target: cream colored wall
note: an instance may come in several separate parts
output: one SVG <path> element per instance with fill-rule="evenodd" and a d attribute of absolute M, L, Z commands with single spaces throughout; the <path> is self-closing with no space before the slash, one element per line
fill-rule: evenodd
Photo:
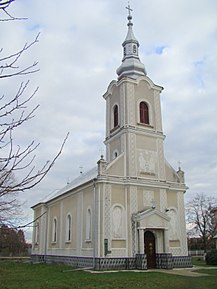
<path fill-rule="evenodd" d="M 156 209 L 160 211 L 160 190 L 159 189 L 155 189 L 154 194 L 154 198 Z"/>
<path fill-rule="evenodd" d="M 121 139 L 119 138 L 117 138 L 113 140 L 110 143 L 109 149 L 110 151 L 110 160 L 111 162 L 114 158 L 115 157 L 113 155 L 116 150 L 118 153 L 119 156 L 121 153 Z"/>
<path fill-rule="evenodd" d="M 110 163 L 108 169 L 107 167 L 107 172 L 109 175 L 124 176 L 125 172 L 124 171 L 124 154 L 120 155 L 122 156 L 119 156 Z"/>
<path fill-rule="evenodd" d="M 92 254 L 93 240 L 93 191 L 93 185 L 88 187 L 73 194 L 69 194 L 69 195 L 49 205 L 49 226 L 48 245 L 48 249 L 50 253 L 55 252 L 58 250 L 59 254 L 64 254 L 82 255 L 82 254 L 87 256 Z M 91 227 L 92 231 L 91 234 L 91 240 L 86 240 L 86 214 L 88 209 L 91 209 Z M 70 214 L 72 219 L 71 235 L 71 239 L 69 242 L 66 237 L 67 217 L 68 214 Z M 53 242 L 53 220 L 55 217 L 57 220 L 57 242 Z M 88 253 L 88 249 L 92 249 L 90 253 Z"/>
<path fill-rule="evenodd" d="M 94 225 L 93 223 L 94 209 L 94 187 L 92 186 L 84 190 L 83 191 L 83 204 L 82 223 L 82 248 L 92 248 L 93 246 L 93 231 Z M 86 218 L 87 210 L 90 209 L 91 211 L 91 240 L 86 240 Z"/>
<path fill-rule="evenodd" d="M 121 204 L 126 210 L 126 197 L 125 190 L 124 186 L 117 185 L 113 185 L 112 188 L 111 207 L 112 206 L 115 204 Z"/>
<path fill-rule="evenodd" d="M 143 189 L 142 187 L 138 187 L 137 190 L 137 201 L 138 211 L 140 211 L 144 210 L 144 202 Z"/>
<path fill-rule="evenodd" d="M 48 247 L 57 248 L 60 246 L 61 236 L 60 232 L 61 228 L 60 205 L 61 203 L 59 202 L 57 202 L 49 206 L 49 225 L 48 232 L 49 230 L 48 243 Z M 55 242 L 53 242 L 53 221 L 55 217 L 57 220 L 57 241 Z"/>
<path fill-rule="evenodd" d="M 38 219 L 37 220 L 34 224 L 33 233 L 32 243 L 32 247 L 33 253 L 35 253 L 39 252 L 42 246 L 42 245 L 40 241 L 43 228 L 42 227 L 42 221 L 40 217 L 41 216 L 42 206 L 38 206 L 38 207 L 34 209 L 34 220 Z M 37 230 L 36 225 L 39 224 L 39 230 L 38 235 L 39 239 L 37 242 L 36 239 Z"/>
<path fill-rule="evenodd" d="M 127 227 L 128 225 L 126 212 L 127 214 L 127 190 L 126 192 L 125 187 L 126 186 L 113 184 L 111 187 L 111 242 L 110 244 L 112 252 L 112 256 L 126 256 L 127 236 Z M 115 206 L 119 206 L 123 209 L 122 214 L 122 228 L 119 230 L 123 233 L 121 236 L 115 237 L 112 232 L 113 232 L 114 219 L 112 215 L 112 211 Z"/>
<path fill-rule="evenodd" d="M 78 211 L 77 213 L 78 205 L 77 207 L 78 199 L 78 194 L 74 194 L 76 195 L 71 195 L 66 198 L 62 200 L 62 205 L 61 203 L 62 209 L 62 247 L 65 248 L 76 248 L 77 244 L 77 238 L 76 240 L 77 234 L 77 225 L 78 219 L 77 221 Z M 66 235 L 67 217 L 69 213 L 71 216 L 72 225 L 71 230 L 71 241 L 67 241 Z"/>
<path fill-rule="evenodd" d="M 111 102 L 110 103 L 112 108 L 115 104 L 117 104 L 119 105 L 120 104 L 119 101 L 119 95 L 120 87 L 116 86 L 113 86 L 112 94 L 110 100 Z"/>
<path fill-rule="evenodd" d="M 172 182 L 176 182 L 178 181 L 178 177 L 176 172 L 166 161 L 165 165 L 166 177 L 167 180 Z"/>
<path fill-rule="evenodd" d="M 167 194 L 167 203 L 169 208 L 171 207 L 178 208 L 177 199 L 177 194 L 176 192 L 168 191 Z"/>
<path fill-rule="evenodd" d="M 157 151 L 157 148 L 156 139 L 153 138 L 153 137 L 141 135 L 136 135 L 136 143 L 137 149 L 144 149 L 153 151 Z"/>

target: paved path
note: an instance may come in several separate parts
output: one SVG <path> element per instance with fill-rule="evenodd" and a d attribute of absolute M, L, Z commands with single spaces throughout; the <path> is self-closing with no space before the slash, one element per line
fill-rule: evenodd
<path fill-rule="evenodd" d="M 161 272 L 163 273 L 177 275 L 189 277 L 194 277 L 209 276 L 208 274 L 197 272 L 194 271 L 202 269 L 204 268 L 198 267 L 196 268 L 184 269 L 180 269 L 164 270 L 158 270 L 156 271 Z"/>
<path fill-rule="evenodd" d="M 178 268 L 170 270 L 162 269 L 144 270 L 123 270 L 105 271 L 90 271 L 88 272 L 101 274 L 105 273 L 126 272 L 126 271 L 131 272 L 144 272 L 142 273 L 156 272 L 168 274 L 190 277 L 196 277 L 209 276 L 209 274 L 208 274 L 197 272 L 194 271 L 203 270 L 209 270 L 213 269 L 217 270 L 217 267 L 195 267 L 191 268 L 182 268 L 178 269 Z"/>

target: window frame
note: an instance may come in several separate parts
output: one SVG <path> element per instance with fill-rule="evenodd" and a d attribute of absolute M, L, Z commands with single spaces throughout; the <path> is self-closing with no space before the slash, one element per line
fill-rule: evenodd
<path fill-rule="evenodd" d="M 72 217 L 70 213 L 69 212 L 66 216 L 66 242 L 71 242 L 72 240 Z"/>
<path fill-rule="evenodd" d="M 113 128 L 114 128 L 118 127 L 119 123 L 119 108 L 117 104 L 116 103 L 113 107 Z"/>
<path fill-rule="evenodd" d="M 150 118 L 149 105 L 146 101 L 142 100 L 141 102 L 140 100 L 139 107 L 139 123 L 146 125 L 150 125 Z M 141 106 L 143 105 L 144 107 Z"/>
<path fill-rule="evenodd" d="M 86 229 L 85 240 L 86 242 L 90 242 L 92 239 L 92 212 L 90 207 L 88 207 L 86 211 Z"/>
<path fill-rule="evenodd" d="M 55 216 L 53 219 L 53 223 L 52 226 L 53 224 L 52 231 L 52 243 L 57 243 L 57 219 Z"/>

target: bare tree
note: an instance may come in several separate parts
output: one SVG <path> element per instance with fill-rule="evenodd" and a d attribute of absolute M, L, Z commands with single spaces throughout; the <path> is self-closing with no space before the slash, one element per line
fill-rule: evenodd
<path fill-rule="evenodd" d="M 186 210 L 187 223 L 195 225 L 194 229 L 197 234 L 201 237 L 203 244 L 204 249 L 205 253 L 207 251 L 209 239 L 210 239 L 214 236 L 216 229 L 217 226 L 215 221 L 214 220 L 214 214 L 212 211 L 212 207 L 213 209 L 216 205 L 216 199 L 213 197 L 207 196 L 203 193 L 198 193 L 192 200 L 187 203 Z"/>
<path fill-rule="evenodd" d="M 0 173 L 0 224 L 6 222 L 10 216 L 14 214 L 19 207 L 19 204 L 17 200 L 17 194 L 35 187 L 48 173 L 61 153 L 64 145 L 68 136 L 68 133 L 56 155 L 51 161 L 46 161 L 40 168 L 36 168 L 35 161 L 37 150 L 40 144 L 32 141 L 24 147 L 16 143 L 14 139 L 14 132 L 18 130 L 23 124 L 33 118 L 38 105 L 30 109 L 31 101 L 38 89 L 37 87 L 33 92 L 29 93 L 27 87 L 28 89 L 29 80 L 21 82 L 15 95 L 10 96 L 0 95 Z M 34 45 L 38 42 L 38 34 L 32 43 L 27 43 L 19 50 L 12 54 L 1 57 L 3 49 L 0 50 L 0 79 L 6 78 L 10 78 L 18 76 L 25 76 L 36 72 L 40 69 L 37 68 L 38 63 L 34 62 L 28 66 L 22 66 L 22 56 Z M 17 19 L 9 14 L 7 9 L 14 0 L 0 0 L 0 11 L 2 10 L 11 19 Z"/>
<path fill-rule="evenodd" d="M 5 21 L 16 20 L 25 19 L 27 18 L 14 17 L 14 16 L 10 14 L 8 10 L 10 6 L 15 0 L 0 0 L 0 11 L 2 11 L 4 16 L 6 17 L 0 19 L 0 21 Z"/>

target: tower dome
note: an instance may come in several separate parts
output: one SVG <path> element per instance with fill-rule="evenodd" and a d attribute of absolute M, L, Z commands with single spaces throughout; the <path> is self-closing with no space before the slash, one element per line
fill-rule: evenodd
<path fill-rule="evenodd" d="M 120 79 L 126 76 L 129 77 L 136 79 L 135 78 L 146 75 L 146 72 L 144 64 L 140 61 L 138 53 L 139 43 L 135 36 L 134 35 L 132 27 L 133 27 L 131 11 L 132 11 L 129 4 L 127 8 L 129 12 L 128 18 L 127 16 L 128 22 L 128 32 L 125 40 L 122 45 L 123 47 L 123 56 L 122 63 L 118 69 L 117 68 L 118 79 Z"/>

